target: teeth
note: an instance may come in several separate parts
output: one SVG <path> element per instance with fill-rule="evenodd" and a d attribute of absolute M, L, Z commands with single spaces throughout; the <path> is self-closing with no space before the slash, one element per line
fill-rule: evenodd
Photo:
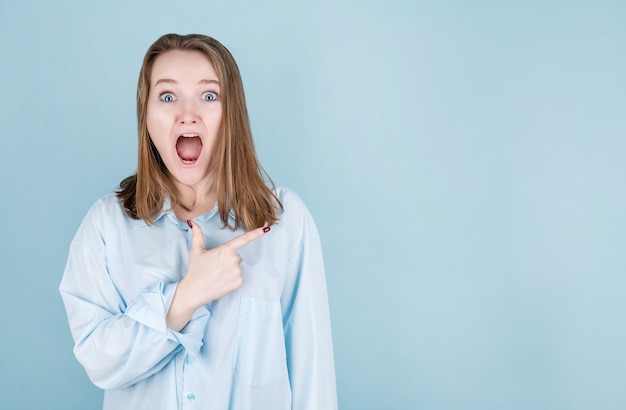
<path fill-rule="evenodd" d="M 196 133 L 184 133 L 180 135 L 183 137 L 197 137 L 200 135 Z"/>

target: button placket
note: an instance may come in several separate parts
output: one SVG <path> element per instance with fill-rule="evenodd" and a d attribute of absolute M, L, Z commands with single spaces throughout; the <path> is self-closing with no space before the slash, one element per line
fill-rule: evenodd
<path fill-rule="evenodd" d="M 201 401 L 197 393 L 201 387 L 198 384 L 197 373 L 199 369 L 193 364 L 198 360 L 193 356 L 195 355 L 185 352 L 183 358 L 183 366 L 182 373 L 183 371 L 182 397 L 183 401 L 182 406 L 183 409 L 192 409 L 202 405 Z"/>

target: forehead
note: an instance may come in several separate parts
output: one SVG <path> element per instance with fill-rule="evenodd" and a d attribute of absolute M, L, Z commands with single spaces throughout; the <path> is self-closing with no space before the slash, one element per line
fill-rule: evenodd
<path fill-rule="evenodd" d="M 166 79 L 181 82 L 188 80 L 192 81 L 209 80 L 218 80 L 216 72 L 208 57 L 203 52 L 192 50 L 172 50 L 164 53 L 156 57 L 154 61 L 151 73 L 151 84 L 153 85 L 160 79 Z"/>

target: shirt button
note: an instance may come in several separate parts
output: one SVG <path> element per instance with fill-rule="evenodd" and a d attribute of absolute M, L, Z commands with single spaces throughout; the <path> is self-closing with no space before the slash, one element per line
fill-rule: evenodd
<path fill-rule="evenodd" d="M 191 393 L 190 393 L 188 394 L 187 394 L 186 398 L 188 399 L 186 400 L 192 401 L 196 399 L 196 398 L 195 394 Z"/>

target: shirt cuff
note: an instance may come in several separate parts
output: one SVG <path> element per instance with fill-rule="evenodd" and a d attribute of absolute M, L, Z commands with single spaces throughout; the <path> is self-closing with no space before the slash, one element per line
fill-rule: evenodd
<path fill-rule="evenodd" d="M 177 285 L 177 283 L 170 283 L 166 284 L 161 280 L 157 284 L 142 291 L 129 305 L 124 315 L 142 324 L 151 328 L 161 334 L 166 336 L 167 339 L 175 341 L 182 345 L 186 351 L 191 356 L 195 356 L 199 351 L 203 343 L 204 336 L 207 323 L 210 316 L 210 312 L 204 305 L 195 311 L 187 325 L 179 333 L 167 328 L 166 317 L 172 302 Z"/>

